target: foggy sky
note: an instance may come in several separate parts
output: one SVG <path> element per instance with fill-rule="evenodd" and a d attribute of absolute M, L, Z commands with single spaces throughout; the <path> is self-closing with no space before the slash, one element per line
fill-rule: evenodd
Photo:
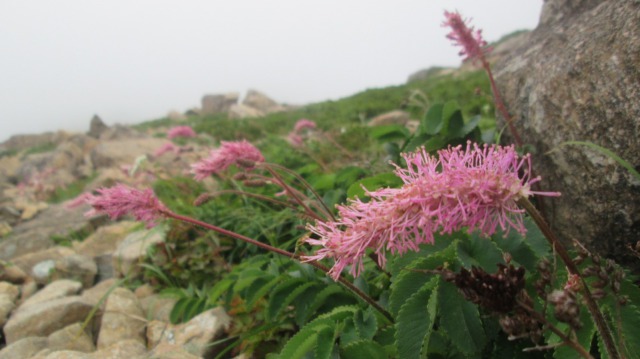
<path fill-rule="evenodd" d="M 251 88 L 261 91 L 280 103 L 300 104 L 340 98 L 368 88 L 402 84 L 411 73 L 434 65 L 457 66 L 460 62 L 457 51 L 445 37 L 447 29 L 441 27 L 444 10 L 459 10 L 463 16 L 473 18 L 472 24 L 483 29 L 484 38 L 491 42 L 517 29 L 532 29 L 537 25 L 542 0 L 458 0 L 367 0 L 272 0 L 197 1 L 125 0 L 96 1 L 86 0 L 26 0 L 16 1 L 0 0 L 0 142 L 17 133 L 37 133 L 54 130 L 87 131 L 92 115 L 97 114 L 109 125 L 117 123 L 129 124 L 162 117 L 170 110 L 184 111 L 200 105 L 200 99 L 205 94 L 246 91 Z"/>

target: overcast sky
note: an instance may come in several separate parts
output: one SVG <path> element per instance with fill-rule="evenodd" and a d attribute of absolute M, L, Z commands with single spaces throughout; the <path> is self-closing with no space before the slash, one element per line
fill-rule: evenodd
<path fill-rule="evenodd" d="M 101 1 L 79 0 L 0 0 L 0 142 L 17 133 L 39 133 L 52 130 L 87 131 L 92 115 L 97 114 L 109 125 L 117 123 L 129 124 L 162 117 L 171 109 L 181 111 L 200 106 L 200 98 L 207 93 L 243 92 L 253 87 L 281 103 L 300 104 L 340 98 L 368 88 L 402 84 L 412 72 L 435 65 L 455 66 L 459 64 L 458 50 L 445 39 L 446 29 L 442 28 L 443 10 L 458 10 L 482 31 L 489 42 L 517 29 L 533 29 L 537 23 L 543 0 L 324 0 L 320 1 L 294 0 L 210 0 L 206 1 L 118 0 Z"/>

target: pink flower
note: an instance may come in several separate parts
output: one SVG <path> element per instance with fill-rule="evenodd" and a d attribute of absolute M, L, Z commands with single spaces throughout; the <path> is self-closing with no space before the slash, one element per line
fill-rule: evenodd
<path fill-rule="evenodd" d="M 516 201 L 534 194 L 557 197 L 558 193 L 531 191 L 531 184 L 537 182 L 539 178 L 530 179 L 530 156 L 519 158 L 513 147 L 487 146 L 482 147 L 468 143 L 465 150 L 460 146 L 439 151 L 439 159 L 431 156 L 423 149 L 403 156 L 408 168 L 396 167 L 396 174 L 405 182 L 401 188 L 390 188 L 366 192 L 372 199 L 367 204 L 355 199 L 345 206 L 338 206 L 339 218 L 336 222 L 319 222 L 307 228 L 320 239 L 307 239 L 308 244 L 323 246 L 315 255 L 303 257 L 306 261 L 334 258 L 336 262 L 330 273 L 335 280 L 346 266 L 351 266 L 351 274 L 357 276 L 363 269 L 363 258 L 368 248 L 373 249 L 378 256 L 379 264 L 384 267 L 387 252 L 401 255 L 410 250 L 417 251 L 419 244 L 434 243 L 434 233 L 449 233 L 465 229 L 469 232 L 477 230 L 484 236 L 490 236 L 500 227 L 506 235 L 512 228 L 523 234 L 526 230 L 522 218 L 523 211 L 517 206 Z M 519 171 L 524 173 L 521 177 Z"/>
<path fill-rule="evenodd" d="M 140 190 L 121 184 L 115 186 L 108 188 L 101 188 L 97 190 L 98 195 L 88 194 L 84 194 L 69 203 L 68 206 L 76 206 L 83 202 L 87 203 L 93 207 L 90 211 L 86 212 L 85 216 L 92 216 L 100 214 L 107 214 L 110 218 L 115 220 L 127 215 L 131 215 L 137 220 L 146 222 L 148 228 L 155 226 L 157 220 L 163 216 L 163 212 L 168 211 L 167 207 L 157 198 L 151 189 Z"/>
<path fill-rule="evenodd" d="M 467 20 L 462 19 L 461 15 L 457 12 L 451 12 L 445 11 L 445 22 L 443 22 L 442 27 L 451 27 L 451 31 L 446 37 L 453 41 L 454 45 L 463 47 L 459 54 L 459 55 L 464 57 L 465 60 L 475 60 L 484 58 L 484 55 L 491 50 L 486 48 L 487 42 L 482 37 L 482 31 L 467 26 Z"/>
<path fill-rule="evenodd" d="M 167 132 L 167 136 L 170 140 L 171 139 L 178 137 L 182 137 L 189 138 L 196 137 L 196 134 L 193 129 L 189 126 L 177 126 L 172 128 Z"/>
<path fill-rule="evenodd" d="M 299 133 L 304 130 L 312 130 L 317 128 L 315 127 L 317 127 L 315 122 L 307 119 L 301 119 L 296 122 L 296 123 L 294 127 L 294 131 L 295 133 Z"/>
<path fill-rule="evenodd" d="M 291 145 L 295 147 L 299 147 L 303 145 L 304 142 L 303 137 L 294 132 L 290 132 L 287 137 L 288 141 Z"/>
<path fill-rule="evenodd" d="M 215 173 L 218 173 L 225 170 L 230 166 L 234 164 L 240 164 L 247 169 L 251 169 L 256 162 L 264 162 L 264 157 L 258 149 L 246 140 L 230 142 L 222 141 L 220 147 L 211 151 L 209 157 L 191 165 L 191 172 L 194 176 L 196 180 L 202 180 Z"/>
<path fill-rule="evenodd" d="M 180 147 L 177 146 L 170 142 L 168 142 L 163 145 L 155 151 L 154 155 L 155 157 L 159 157 L 168 152 L 180 153 Z"/>

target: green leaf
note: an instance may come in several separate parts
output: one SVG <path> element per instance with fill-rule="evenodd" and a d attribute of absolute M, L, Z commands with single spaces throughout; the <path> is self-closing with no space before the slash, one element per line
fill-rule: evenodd
<path fill-rule="evenodd" d="M 276 304 L 273 299 L 269 301 L 266 317 L 269 321 L 275 319 L 277 315 L 300 295 L 311 288 L 320 284 L 317 282 L 306 282 L 294 288 L 286 293 L 287 295 L 283 300 L 279 300 Z"/>
<path fill-rule="evenodd" d="M 395 125 L 389 125 L 377 126 L 370 128 L 370 136 L 381 141 L 390 141 L 400 139 L 405 139 L 410 136 L 410 132 L 405 126 L 399 125 L 393 124 Z"/>
<path fill-rule="evenodd" d="M 419 359 L 424 339 L 432 329 L 434 318 L 430 318 L 429 312 L 427 306 L 429 298 L 434 293 L 434 286 L 425 284 L 422 288 L 406 299 L 405 303 L 401 307 L 396 319 L 396 341 L 398 349 L 398 357 L 405 359 Z"/>
<path fill-rule="evenodd" d="M 334 328 L 337 324 L 342 322 L 346 319 L 351 318 L 357 309 L 355 306 L 345 306 L 336 308 L 330 312 L 320 316 L 300 329 L 296 334 L 287 341 L 279 355 L 280 359 L 290 359 L 303 358 L 310 350 L 314 349 L 317 337 L 319 331 L 327 327 Z"/>
<path fill-rule="evenodd" d="M 346 195 L 350 198 L 358 197 L 363 199 L 366 195 L 364 189 L 361 187 L 364 186 L 367 190 L 372 191 L 381 188 L 387 187 L 394 188 L 401 186 L 403 183 L 401 179 L 393 173 L 383 173 L 362 179 L 352 184 L 349 188 Z"/>
<path fill-rule="evenodd" d="M 341 347 L 340 356 L 343 359 L 361 359 L 365 358 L 370 359 L 387 359 L 385 348 L 378 343 L 374 341 L 370 340 L 360 340 Z"/>
<path fill-rule="evenodd" d="M 591 316 L 585 306 L 581 307 L 580 320 L 584 326 L 580 330 L 576 331 L 576 338 L 579 344 L 589 352 L 593 338 L 596 333 L 596 329 Z M 554 351 L 554 359 L 567 359 L 579 357 L 579 353 L 574 349 L 566 345 L 562 345 Z M 549 338 L 549 343 L 558 343 L 562 340 L 554 334 Z"/>
<path fill-rule="evenodd" d="M 251 287 L 247 292 L 245 298 L 247 307 L 252 309 L 257 300 L 264 297 L 275 285 L 285 278 L 284 276 L 279 276 L 277 277 L 269 275 L 259 281 L 254 282 Z"/>
<path fill-rule="evenodd" d="M 355 313 L 353 320 L 356 329 L 358 334 L 361 339 L 372 339 L 377 331 L 377 320 L 372 308 L 369 306 L 367 310 L 361 310 Z"/>
<path fill-rule="evenodd" d="M 350 185 L 363 177 L 367 174 L 367 171 L 362 168 L 355 166 L 347 166 L 338 171 L 336 175 L 335 181 L 338 186 L 343 186 L 345 187 Z"/>
<path fill-rule="evenodd" d="M 438 103 L 431 106 L 428 110 L 423 120 L 419 129 L 419 132 L 431 135 L 436 135 L 441 131 L 443 124 L 443 112 L 444 104 Z"/>
<path fill-rule="evenodd" d="M 452 343 L 462 352 L 468 355 L 479 353 L 483 348 L 486 342 L 486 338 L 477 307 L 463 298 L 456 287 L 452 284 L 441 280 L 438 286 L 438 300 L 440 307 L 440 323 L 442 327 L 447 333 Z"/>
<path fill-rule="evenodd" d="M 340 294 L 346 294 L 345 289 L 339 285 L 334 283 L 330 283 L 324 288 L 319 292 L 314 295 L 312 300 L 308 307 L 304 311 L 296 312 L 296 323 L 300 324 L 305 322 L 315 314 L 317 310 L 323 306 L 332 296 Z"/>
<path fill-rule="evenodd" d="M 476 115 L 471 118 L 462 128 L 460 137 L 464 137 L 468 135 L 477 128 L 479 123 L 481 119 L 481 115 Z"/>
<path fill-rule="evenodd" d="M 334 174 L 321 174 L 323 175 L 316 176 L 314 181 L 313 179 L 312 183 L 312 187 L 317 190 L 327 190 L 332 189 L 335 187 L 336 175 Z"/>
<path fill-rule="evenodd" d="M 262 270 L 258 268 L 248 268 L 242 271 L 241 270 L 239 277 L 234 285 L 234 291 L 239 292 L 250 286 L 255 280 L 260 279 L 264 279 L 267 274 Z"/>
<path fill-rule="evenodd" d="M 402 152 L 412 152 L 414 151 L 425 144 L 432 136 L 428 134 L 418 134 L 410 139 L 404 146 L 402 149 Z"/>
<path fill-rule="evenodd" d="M 444 120 L 447 125 L 445 135 L 449 138 L 453 139 L 454 138 L 462 138 L 466 135 L 464 127 L 464 122 L 462 112 L 458 109 L 454 111 L 447 117 L 446 116 Z M 447 107 L 445 104 L 445 111 L 447 111 Z"/>
<path fill-rule="evenodd" d="M 397 313 L 405 300 L 423 287 L 427 282 L 431 286 L 435 286 L 437 282 L 437 276 L 414 270 L 425 269 L 432 270 L 444 265 L 448 262 L 455 260 L 456 254 L 457 241 L 453 241 L 448 247 L 427 257 L 418 257 L 392 278 L 390 301 L 389 302 L 389 309 L 393 314 Z"/>
<path fill-rule="evenodd" d="M 178 300 L 174 305 L 170 313 L 169 318 L 172 324 L 178 324 L 183 322 L 184 314 L 191 303 L 192 299 L 191 297 L 185 297 Z"/>
<path fill-rule="evenodd" d="M 288 278 L 278 284 L 272 291 L 269 297 L 269 301 L 266 308 L 265 317 L 269 320 L 273 319 L 280 311 L 284 306 L 284 302 L 294 288 L 307 282 L 307 281 L 301 278 Z"/>
<path fill-rule="evenodd" d="M 335 345 L 335 328 L 328 326 L 317 331 L 317 337 L 316 344 L 314 352 L 314 359 L 330 359 L 333 353 Z"/>
<path fill-rule="evenodd" d="M 635 305 L 628 304 L 620 307 L 620 311 L 619 320 L 622 333 L 622 338 L 620 338 L 624 344 L 621 350 L 629 358 L 640 355 L 640 310 Z"/>
<path fill-rule="evenodd" d="M 528 272 L 536 272 L 536 265 L 539 259 L 536 254 L 526 242 L 526 238 L 525 238 L 514 230 L 511 230 L 506 238 L 499 230 L 491 238 L 498 248 L 504 252 L 507 252 L 511 254 L 513 261 L 525 267 Z M 472 240 L 483 240 L 476 231 L 472 236 Z"/>
<path fill-rule="evenodd" d="M 470 240 L 462 240 L 458 242 L 458 249 L 457 247 L 458 258 L 462 263 L 464 267 L 469 268 L 472 266 L 480 267 L 489 272 L 495 271 L 497 263 L 504 263 L 502 253 L 491 240 L 484 238 L 475 238 Z"/>

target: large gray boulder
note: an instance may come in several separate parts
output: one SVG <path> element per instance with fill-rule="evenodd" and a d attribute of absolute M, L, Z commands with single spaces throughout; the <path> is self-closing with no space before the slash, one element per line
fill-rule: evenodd
<path fill-rule="evenodd" d="M 546 216 L 555 230 L 567 241 L 577 239 L 587 244 L 589 248 L 639 269 L 640 263 L 627 248 L 640 240 L 640 183 L 625 169 L 606 156 L 586 147 L 569 146 L 557 148 L 566 141 L 588 141 L 609 149 L 630 162 L 637 170 L 640 166 L 640 36 L 640 1 L 620 1 L 584 0 L 580 1 L 550 0 L 545 2 L 539 26 L 531 32 L 526 42 L 512 51 L 511 55 L 494 65 L 497 83 L 525 143 L 533 145 L 537 151 L 533 158 L 535 171 L 543 177 L 542 188 L 563 193 L 561 197 L 544 200 Z"/>
<path fill-rule="evenodd" d="M 235 92 L 231 93 L 211 95 L 207 95 L 203 96 L 202 101 L 202 105 L 201 114 L 211 114 L 224 113 L 228 111 L 231 107 L 233 105 L 237 104 L 239 99 L 239 94 Z"/>

